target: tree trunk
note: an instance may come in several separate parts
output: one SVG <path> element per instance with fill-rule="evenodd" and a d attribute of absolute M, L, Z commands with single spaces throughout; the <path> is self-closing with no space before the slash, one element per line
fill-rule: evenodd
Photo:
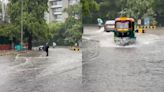
<path fill-rule="evenodd" d="M 32 33 L 30 31 L 28 41 L 28 50 L 32 50 Z"/>

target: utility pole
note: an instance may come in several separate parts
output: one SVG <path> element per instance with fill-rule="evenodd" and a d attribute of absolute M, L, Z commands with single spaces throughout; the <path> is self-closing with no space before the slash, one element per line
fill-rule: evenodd
<path fill-rule="evenodd" d="M 21 0 L 21 46 L 23 46 L 23 0 Z"/>

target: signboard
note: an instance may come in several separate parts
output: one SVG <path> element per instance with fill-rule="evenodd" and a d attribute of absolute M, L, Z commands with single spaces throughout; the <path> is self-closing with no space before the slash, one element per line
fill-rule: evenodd
<path fill-rule="evenodd" d="M 144 18 L 144 24 L 145 26 L 149 26 L 150 24 L 150 18 L 148 17 L 146 18 Z"/>
<path fill-rule="evenodd" d="M 138 19 L 137 24 L 140 25 L 141 25 L 141 19 Z"/>

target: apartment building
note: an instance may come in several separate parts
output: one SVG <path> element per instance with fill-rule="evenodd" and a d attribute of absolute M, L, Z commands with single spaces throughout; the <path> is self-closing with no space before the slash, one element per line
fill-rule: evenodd
<path fill-rule="evenodd" d="M 67 13 L 66 13 L 62 11 L 70 5 L 73 5 L 78 3 L 81 1 L 79 0 L 49 0 L 48 4 L 49 8 L 48 11 L 49 9 L 49 13 L 47 13 L 45 17 L 46 17 L 47 22 L 50 23 L 54 21 L 63 22 L 64 22 L 67 17 L 68 17 Z"/>

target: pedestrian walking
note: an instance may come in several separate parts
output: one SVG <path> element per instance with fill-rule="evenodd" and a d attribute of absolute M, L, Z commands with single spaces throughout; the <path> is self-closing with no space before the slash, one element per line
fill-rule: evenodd
<path fill-rule="evenodd" d="M 44 48 L 46 52 L 46 56 L 50 55 L 49 54 L 49 46 L 47 42 Z"/>

